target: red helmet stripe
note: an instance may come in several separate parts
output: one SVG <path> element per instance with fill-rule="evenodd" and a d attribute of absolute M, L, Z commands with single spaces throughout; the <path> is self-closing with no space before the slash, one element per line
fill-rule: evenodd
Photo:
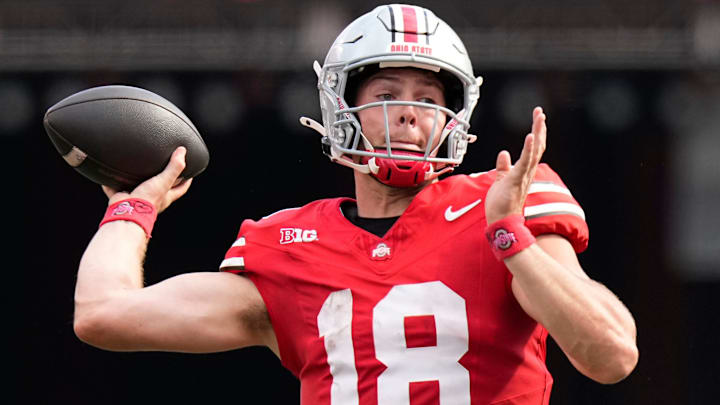
<path fill-rule="evenodd" d="M 413 42 L 417 43 L 417 19 L 415 7 L 403 6 L 402 10 L 404 30 L 404 42 Z"/>

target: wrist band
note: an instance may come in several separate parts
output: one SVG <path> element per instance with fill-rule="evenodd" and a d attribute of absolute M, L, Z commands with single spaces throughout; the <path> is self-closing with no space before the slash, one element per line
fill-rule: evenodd
<path fill-rule="evenodd" d="M 131 198 L 114 203 L 107 208 L 105 215 L 99 226 L 101 226 L 112 221 L 121 220 L 133 222 L 143 228 L 148 238 L 150 238 L 152 229 L 155 221 L 157 217 L 157 213 L 154 207 L 150 202 L 141 199 Z"/>
<path fill-rule="evenodd" d="M 535 239 L 531 232 L 524 224 L 525 220 L 522 215 L 510 215 L 487 226 L 486 231 L 486 236 L 491 245 L 491 248 L 496 258 L 501 261 L 517 253 L 535 243 Z"/>

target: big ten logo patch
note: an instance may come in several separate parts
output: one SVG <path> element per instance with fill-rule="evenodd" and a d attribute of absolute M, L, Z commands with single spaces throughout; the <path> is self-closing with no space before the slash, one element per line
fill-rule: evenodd
<path fill-rule="evenodd" d="M 281 237 L 279 243 L 282 244 L 289 244 L 299 242 L 313 242 L 318 240 L 317 231 L 313 229 L 309 229 L 305 230 L 298 228 L 281 228 L 280 231 Z"/>

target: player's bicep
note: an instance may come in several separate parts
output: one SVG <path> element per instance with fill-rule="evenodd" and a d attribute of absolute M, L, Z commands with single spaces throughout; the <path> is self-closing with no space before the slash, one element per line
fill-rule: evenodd
<path fill-rule="evenodd" d="M 111 300 L 103 311 L 103 326 L 112 340 L 104 342 L 104 348 L 114 350 L 148 350 L 190 352 L 216 352 L 256 345 L 265 345 L 276 351 L 276 343 L 265 305 L 258 291 L 249 279 L 226 273 L 205 272 L 181 274 L 142 289 L 129 291 Z"/>

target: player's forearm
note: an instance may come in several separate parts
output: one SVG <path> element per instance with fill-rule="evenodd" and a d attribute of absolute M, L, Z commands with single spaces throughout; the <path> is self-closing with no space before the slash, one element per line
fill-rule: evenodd
<path fill-rule="evenodd" d="M 616 296 L 601 284 L 567 270 L 557 261 L 543 250 L 537 243 L 504 261 L 514 277 L 514 290 L 519 289 L 524 296 L 525 310 L 547 329 L 578 370 L 589 377 L 604 383 L 612 383 L 621 380 L 631 372 L 637 362 L 636 329 L 632 316 Z"/>
<path fill-rule="evenodd" d="M 143 287 L 143 274 L 142 265 L 147 244 L 145 233 L 140 227 L 133 223 L 124 221 L 116 221 L 106 224 L 101 227 L 90 242 L 80 262 L 75 293 L 75 318 L 76 328 L 81 328 L 86 321 L 93 318 L 102 307 L 124 291 Z"/>

